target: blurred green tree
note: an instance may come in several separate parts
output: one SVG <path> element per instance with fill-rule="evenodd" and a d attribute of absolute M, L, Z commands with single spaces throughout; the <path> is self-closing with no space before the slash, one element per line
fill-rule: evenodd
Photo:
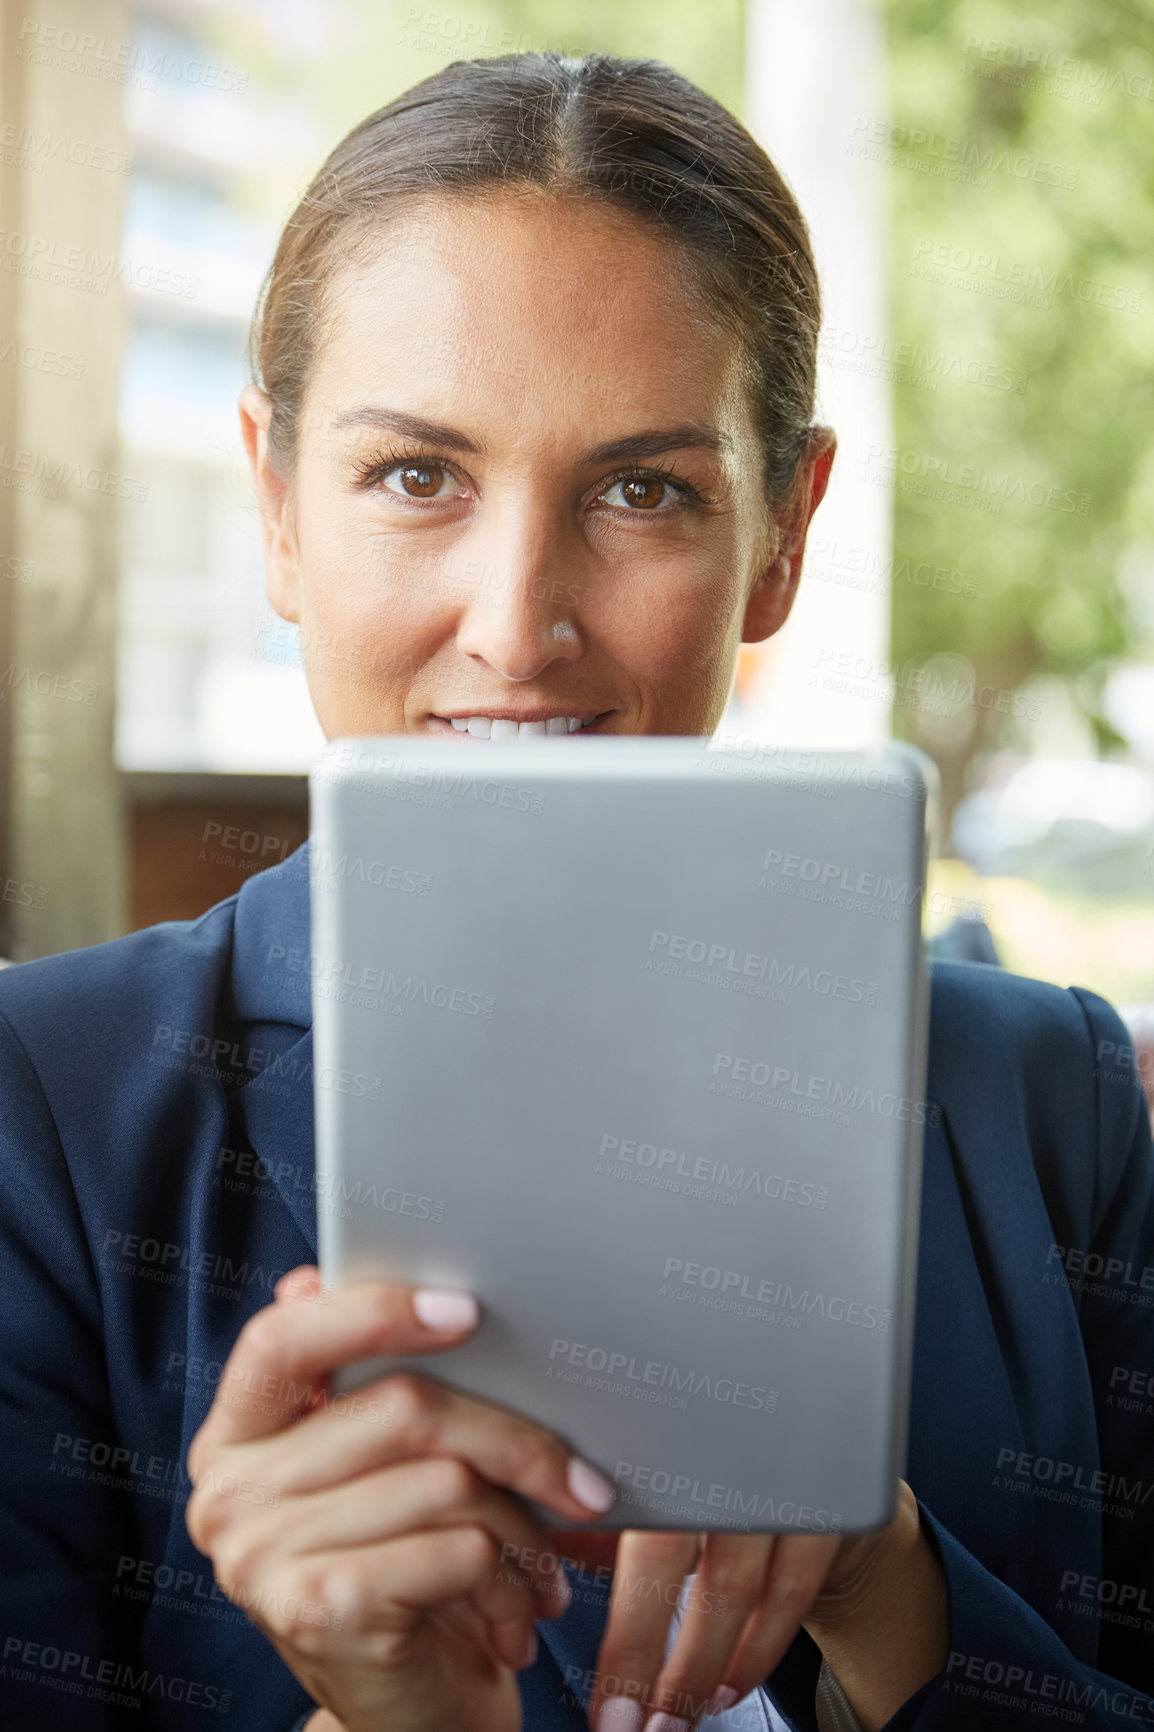
<path fill-rule="evenodd" d="M 896 507 L 892 643 L 899 684 L 893 730 L 922 744 L 939 763 L 946 813 L 951 815 L 980 753 L 1044 742 L 1054 693 L 1066 689 L 1106 756 L 1125 747 L 1100 705 L 1109 667 L 1150 654 L 1154 545 L 1154 11 L 1122 0 L 1054 0 L 1024 7 L 1016 0 L 887 0 L 893 111 L 890 125 L 858 130 L 846 148 L 872 148 L 892 165 L 893 285 L 890 351 L 895 376 L 896 453 L 887 454 Z M 972 669 L 974 696 L 965 702 L 957 657 Z M 968 581 L 935 588 L 927 573 L 941 569 Z"/>

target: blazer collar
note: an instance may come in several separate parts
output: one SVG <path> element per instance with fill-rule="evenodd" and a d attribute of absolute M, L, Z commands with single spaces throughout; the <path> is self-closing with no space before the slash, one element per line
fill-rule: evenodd
<path fill-rule="evenodd" d="M 309 844 L 305 843 L 283 862 L 250 878 L 238 894 L 234 922 L 234 945 L 232 963 L 232 988 L 235 1011 L 242 1022 L 280 1022 L 308 1030 L 312 1023 L 310 971 Z"/>

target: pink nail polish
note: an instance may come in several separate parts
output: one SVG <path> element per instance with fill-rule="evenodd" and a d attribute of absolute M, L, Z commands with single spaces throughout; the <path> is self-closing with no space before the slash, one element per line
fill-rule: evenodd
<path fill-rule="evenodd" d="M 455 1331 L 474 1327 L 478 1319 L 478 1306 L 475 1297 L 467 1292 L 435 1289 L 418 1289 L 412 1295 L 413 1310 L 420 1321 L 428 1327 L 448 1331 Z"/>
<path fill-rule="evenodd" d="M 616 1492 L 611 1483 L 589 1464 L 575 1456 L 568 1462 L 567 1479 L 569 1490 L 577 1500 L 598 1513 L 605 1513 L 616 1500 Z"/>
<path fill-rule="evenodd" d="M 614 1697 L 606 1700 L 602 1705 L 597 1718 L 596 1732 L 639 1732 L 643 1718 L 643 1710 L 640 1704 L 634 1700 L 618 1697 Z"/>
<path fill-rule="evenodd" d="M 651 1716 L 645 1723 L 644 1732 L 689 1732 L 690 1722 L 684 1718 L 676 1717 L 667 1713 L 660 1712 Z"/>
<path fill-rule="evenodd" d="M 710 1716 L 717 1716 L 725 1712 L 739 1700 L 738 1692 L 733 1687 L 723 1685 L 718 1687 L 711 1701 L 707 1711 Z"/>

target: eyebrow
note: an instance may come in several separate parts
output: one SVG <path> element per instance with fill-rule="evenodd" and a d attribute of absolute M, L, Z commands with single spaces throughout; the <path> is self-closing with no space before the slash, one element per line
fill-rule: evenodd
<path fill-rule="evenodd" d="M 603 443 L 588 450 L 577 459 L 576 468 L 663 454 L 681 449 L 702 449 L 718 453 L 732 451 L 733 442 L 730 435 L 709 424 L 687 423 L 674 428 L 645 430 Z M 332 423 L 334 431 L 352 426 L 367 425 L 427 443 L 482 456 L 483 448 L 462 431 L 404 412 L 373 405 L 366 405 L 341 413 Z"/>

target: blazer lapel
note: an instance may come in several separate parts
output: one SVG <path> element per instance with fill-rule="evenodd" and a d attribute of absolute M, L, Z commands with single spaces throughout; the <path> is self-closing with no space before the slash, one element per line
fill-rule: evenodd
<path fill-rule="evenodd" d="M 245 1136 L 289 1210 L 315 1261 L 318 1257 L 313 1102 L 313 1042 L 311 1028 L 281 1057 L 275 1060 L 236 1096 L 233 1107 Z"/>
<path fill-rule="evenodd" d="M 1093 1574 L 1099 1565 L 1097 1518 L 1074 1501 L 1036 1500 L 1049 1489 L 1017 1471 L 1020 1457 L 1068 1463 L 1088 1480 L 1099 1463 L 1078 1326 L 1068 1290 L 1042 1284 L 1036 1248 L 1051 1236 L 1029 1162 L 1009 1147 L 1013 1133 L 1005 1130 L 1000 1148 L 989 1147 L 990 1127 L 984 1121 L 967 1126 L 964 1146 L 945 1110 L 925 1132 L 917 1308 L 907 1477 L 916 1494 L 979 1561 L 1038 1610 L 1077 1656 L 1093 1664 L 1097 1647 L 1094 1621 L 1062 1612 L 1060 1578 L 1072 1561 Z"/>

